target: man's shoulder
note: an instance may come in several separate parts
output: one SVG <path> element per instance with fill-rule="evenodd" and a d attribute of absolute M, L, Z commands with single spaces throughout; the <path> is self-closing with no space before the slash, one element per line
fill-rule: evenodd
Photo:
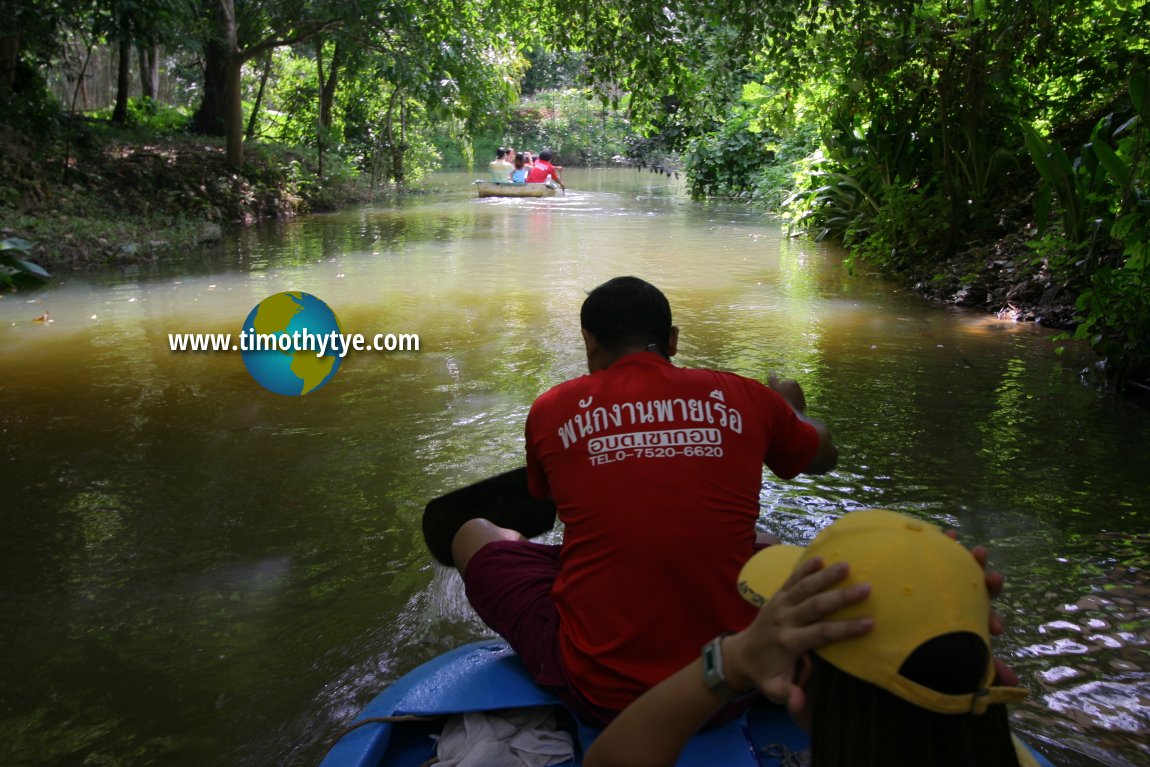
<path fill-rule="evenodd" d="M 539 395 L 534 402 L 546 404 L 570 398 L 582 398 L 591 392 L 596 394 L 613 390 L 613 380 L 617 376 L 632 380 L 646 378 L 650 381 L 650 392 L 654 397 L 659 394 L 660 382 L 674 384 L 676 379 L 680 382 L 694 385 L 703 384 L 712 387 L 721 387 L 750 392 L 770 391 L 767 387 L 759 381 L 728 371 L 663 365 L 647 368 L 643 366 L 612 367 L 594 374 L 585 374 L 558 384 Z"/>
<path fill-rule="evenodd" d="M 761 382 L 756 380 L 733 372 L 707 368 L 678 368 L 687 377 L 712 379 L 718 381 L 741 386 L 748 386 L 754 388 L 766 388 Z"/>
<path fill-rule="evenodd" d="M 537 403 L 557 400 L 569 396 L 578 396 L 586 391 L 591 385 L 593 378 L 592 374 L 584 374 L 555 385 L 538 396 L 535 401 Z"/>
<path fill-rule="evenodd" d="M 712 397 L 730 398 L 729 405 L 736 402 L 749 403 L 753 402 L 759 405 L 767 404 L 774 399 L 771 390 L 761 381 L 732 372 L 703 368 L 680 368 L 685 380 L 695 386 L 703 385 L 712 390 Z"/>
<path fill-rule="evenodd" d="M 583 375 L 556 385 L 538 395 L 531 405 L 528 418 L 529 423 L 533 423 L 535 428 L 544 427 L 548 424 L 552 424 L 555 420 L 564 421 L 579 409 L 580 403 L 594 394 L 590 384 L 591 375 Z"/>

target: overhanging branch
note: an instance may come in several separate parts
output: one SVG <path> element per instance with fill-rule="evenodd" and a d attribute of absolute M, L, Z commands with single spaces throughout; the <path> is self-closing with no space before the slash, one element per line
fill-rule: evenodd
<path fill-rule="evenodd" d="M 320 33 L 343 26 L 343 20 L 328 20 L 328 21 L 305 23 L 297 33 L 291 36 L 266 40 L 239 51 L 238 58 L 242 61 L 246 61 L 276 47 L 288 46 L 303 42 Z"/>

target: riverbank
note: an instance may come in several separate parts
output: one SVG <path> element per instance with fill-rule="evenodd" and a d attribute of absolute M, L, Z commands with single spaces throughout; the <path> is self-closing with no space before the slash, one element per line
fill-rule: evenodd
<path fill-rule="evenodd" d="M 1064 330 L 1071 330 L 1077 325 L 1075 303 L 1078 291 L 1054 275 L 1046 259 L 1038 257 L 1029 243 L 1038 238 L 1029 217 L 1003 217 L 999 231 L 986 238 L 973 242 L 953 256 L 931 266 L 931 273 L 911 278 L 916 292 L 933 302 L 980 309 L 1003 319 L 1035 323 L 1047 327 Z"/>
<path fill-rule="evenodd" d="M 205 137 L 185 136 L 157 138 L 96 123 L 76 121 L 69 134 L 42 141 L 0 126 L 0 238 L 17 237 L 34 244 L 29 258 L 47 268 L 150 261 L 220 237 L 224 226 L 329 210 L 367 196 L 366 191 L 350 177 L 320 178 L 314 167 L 314 158 L 282 147 L 257 144 L 249 145 L 245 169 L 238 173 L 227 165 L 222 141 Z"/>
<path fill-rule="evenodd" d="M 250 144 L 244 172 L 236 172 L 227 166 L 222 141 L 194 136 L 156 137 L 112 128 L 104 123 L 76 122 L 70 135 L 43 142 L 6 130 L 0 141 L 0 176 L 6 181 L 0 195 L 0 237 L 18 237 L 35 244 L 28 256 L 48 269 L 152 261 L 220 237 L 224 226 L 330 210 L 371 196 L 352 176 L 319 179 L 312 157 L 282 147 Z M 1007 217 L 994 238 L 973 244 L 937 267 L 927 277 L 910 275 L 909 281 L 927 300 L 976 308 L 1007 318 L 1065 329 L 1074 325 L 1074 294 L 1057 283 L 1026 243 L 1034 237 L 1029 220 Z"/>

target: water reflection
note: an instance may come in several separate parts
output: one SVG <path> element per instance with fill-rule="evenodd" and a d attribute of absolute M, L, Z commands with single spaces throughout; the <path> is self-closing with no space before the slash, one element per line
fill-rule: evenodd
<path fill-rule="evenodd" d="M 832 475 L 784 482 L 764 476 L 761 527 L 801 544 L 843 513 L 870 505 L 894 508 L 959 529 L 964 540 L 990 545 L 993 564 L 1010 575 L 1002 609 L 1012 618 L 1001 648 L 1036 693 L 1017 713 L 1020 730 L 1065 765 L 1147 762 L 1150 510 L 1141 467 L 1150 461 L 1148 415 L 1108 401 L 1079 382 L 1090 357 L 1075 346 L 1058 358 L 1045 331 L 927 305 L 887 284 L 845 273 L 834 250 L 789 238 L 749 210 L 687 201 L 672 181 L 626 172 L 574 174 L 576 191 L 546 201 L 476 200 L 463 176 L 441 177 L 442 191 L 357 210 L 251 228 L 183 262 L 65 279 L 41 293 L 0 298 L 0 465 L 6 498 L 0 505 L 0 640 L 21 672 L 5 683 L 5 700 L 21 701 L 0 713 L 5 764 L 312 764 L 332 733 L 381 686 L 445 649 L 486 634 L 463 599 L 458 577 L 429 563 L 418 528 L 426 499 L 522 463 L 522 422 L 534 395 L 586 369 L 575 317 L 586 290 L 616 274 L 644 275 L 667 291 L 683 335 L 679 361 L 764 378 L 775 371 L 803 382 L 813 414 L 832 425 L 844 459 Z M 302 288 L 328 301 L 351 332 L 419 332 L 421 353 L 349 356 L 333 383 L 307 398 L 289 400 L 258 389 L 234 355 L 170 353 L 168 332 L 236 332 L 252 307 L 272 292 Z M 48 310 L 54 323 L 31 322 Z"/>

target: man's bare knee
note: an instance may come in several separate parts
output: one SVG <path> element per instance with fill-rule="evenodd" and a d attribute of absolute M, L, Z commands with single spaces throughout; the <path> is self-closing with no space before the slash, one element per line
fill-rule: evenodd
<path fill-rule="evenodd" d="M 452 554 L 455 565 L 461 574 L 465 572 L 467 565 L 474 554 L 489 543 L 497 541 L 521 541 L 526 539 L 517 531 L 500 527 L 485 519 L 476 518 L 468 521 L 462 525 L 456 533 L 452 541 Z"/>

